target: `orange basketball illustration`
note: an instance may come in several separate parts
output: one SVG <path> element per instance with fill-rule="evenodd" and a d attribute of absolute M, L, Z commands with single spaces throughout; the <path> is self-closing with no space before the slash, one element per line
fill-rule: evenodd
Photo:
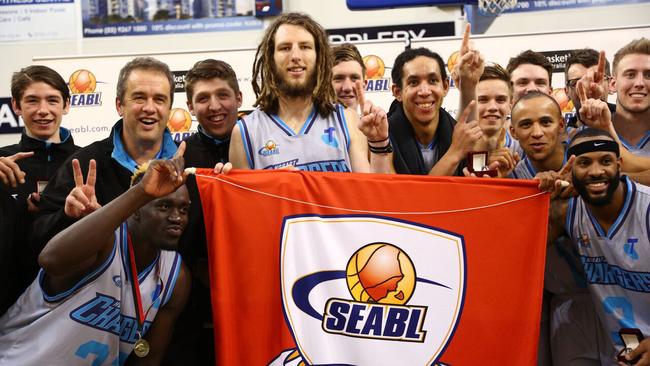
<path fill-rule="evenodd" d="M 363 247 L 353 254 L 348 263 L 346 271 L 347 275 L 347 284 L 351 294 L 356 301 L 403 305 L 409 300 L 413 293 L 416 279 L 414 266 L 406 253 L 394 245 L 386 243 L 372 243 Z"/>
<path fill-rule="evenodd" d="M 80 94 L 93 93 L 96 88 L 96 79 L 93 73 L 85 69 L 81 69 L 74 72 L 70 77 L 68 85 L 70 89 L 73 94 Z"/>
<path fill-rule="evenodd" d="M 454 51 L 449 57 L 447 61 L 447 68 L 449 72 L 451 72 L 455 69 L 457 62 L 458 64 L 459 51 Z"/>
<path fill-rule="evenodd" d="M 573 104 L 569 97 L 567 95 L 564 88 L 557 88 L 552 90 L 552 95 L 556 101 L 557 101 L 560 106 L 563 113 L 570 112 L 572 112 L 574 108 Z"/>
<path fill-rule="evenodd" d="M 170 115 L 167 126 L 171 132 L 185 132 L 189 130 L 192 121 L 191 116 L 189 112 L 182 108 L 175 108 L 171 110 Z"/>
<path fill-rule="evenodd" d="M 382 59 L 377 56 L 373 55 L 368 55 L 363 57 L 363 61 L 366 68 L 366 79 L 381 79 L 384 75 L 385 69 L 385 65 Z"/>

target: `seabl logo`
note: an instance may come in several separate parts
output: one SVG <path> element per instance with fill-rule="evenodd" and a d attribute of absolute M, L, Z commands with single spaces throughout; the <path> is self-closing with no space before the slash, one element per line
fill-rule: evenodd
<path fill-rule="evenodd" d="M 68 85 L 71 92 L 71 107 L 97 106 L 101 106 L 101 92 L 95 92 L 97 84 L 96 76 L 91 71 L 83 69 L 74 71 L 69 79 Z"/>
<path fill-rule="evenodd" d="M 262 155 L 263 156 L 268 156 L 275 155 L 279 154 L 279 150 L 278 146 L 274 141 L 270 140 L 269 140 L 258 150 L 258 154 Z"/>
<path fill-rule="evenodd" d="M 387 69 L 383 60 L 379 57 L 375 55 L 368 55 L 362 58 L 366 69 L 366 76 L 367 82 L 366 91 L 371 92 L 390 91 L 390 78 L 384 78 L 385 71 Z"/>
<path fill-rule="evenodd" d="M 462 309 L 465 285 L 465 259 L 463 237 L 419 224 L 384 217 L 354 216 L 336 216 L 324 217 L 311 215 L 285 218 L 281 246 L 281 279 L 284 309 L 289 327 L 296 341 L 296 349 L 283 352 L 270 364 L 277 365 L 293 365 L 302 362 L 307 365 L 428 365 L 437 364 L 452 337 Z"/>

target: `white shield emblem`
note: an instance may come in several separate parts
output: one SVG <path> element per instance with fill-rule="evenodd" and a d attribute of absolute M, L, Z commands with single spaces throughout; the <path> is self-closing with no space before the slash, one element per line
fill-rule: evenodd
<path fill-rule="evenodd" d="M 283 224 L 280 262 L 283 303 L 286 319 L 295 340 L 300 359 L 310 365 L 398 365 L 431 365 L 437 362 L 451 339 L 462 309 L 465 285 L 465 256 L 462 236 L 414 223 L 377 216 L 309 216 L 286 217 Z M 288 357 L 281 355 L 273 364 L 287 364 Z"/>

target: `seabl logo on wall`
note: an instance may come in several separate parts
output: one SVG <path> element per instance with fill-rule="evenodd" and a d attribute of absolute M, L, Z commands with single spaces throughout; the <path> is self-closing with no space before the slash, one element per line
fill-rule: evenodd
<path fill-rule="evenodd" d="M 379 57 L 375 55 L 368 55 L 363 57 L 363 61 L 366 68 L 366 76 L 367 82 L 366 91 L 371 92 L 390 91 L 390 78 L 384 78 L 385 71 L 387 69 L 383 60 Z"/>
<path fill-rule="evenodd" d="M 192 123 L 192 119 L 190 113 L 186 110 L 182 108 L 175 108 L 170 111 L 167 127 L 170 131 L 175 142 L 179 142 L 190 136 L 191 134 L 189 131 Z"/>
<path fill-rule="evenodd" d="M 6 97 L 4 98 L 0 97 L 0 134 L 7 133 L 20 133 L 24 125 L 22 120 L 14 112 L 11 105 L 11 97 Z"/>
<path fill-rule="evenodd" d="M 101 92 L 95 92 L 97 84 L 98 83 L 94 74 L 88 70 L 80 69 L 73 72 L 69 79 L 68 85 L 71 92 L 71 107 L 101 106 Z"/>
<path fill-rule="evenodd" d="M 465 288 L 465 259 L 463 238 L 458 235 L 422 225 L 384 217 L 366 216 L 309 216 L 286 217 L 283 224 L 280 260 L 283 306 L 288 324 L 296 343 L 296 348 L 285 351 L 272 361 L 272 365 L 351 365 L 439 365 L 441 357 L 452 338 L 462 310 Z"/>

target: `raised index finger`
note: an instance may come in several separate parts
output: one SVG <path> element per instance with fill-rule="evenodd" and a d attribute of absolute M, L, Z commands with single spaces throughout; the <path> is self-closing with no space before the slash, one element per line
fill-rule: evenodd
<path fill-rule="evenodd" d="M 472 110 L 472 109 L 476 103 L 473 99 L 464 110 L 459 118 L 458 123 L 466 123 Z"/>
<path fill-rule="evenodd" d="M 89 167 L 86 185 L 93 187 L 95 186 L 96 178 L 96 161 L 92 158 L 89 163 Z"/>
<path fill-rule="evenodd" d="M 365 94 L 363 89 L 363 83 L 360 79 L 355 82 L 355 89 L 357 97 L 357 102 L 358 100 L 360 110 L 362 115 L 366 115 L 365 110 Z"/>
<path fill-rule="evenodd" d="M 73 172 L 73 176 L 75 184 L 75 187 L 79 187 L 83 186 L 83 177 L 79 161 L 78 159 L 73 159 L 72 162 Z"/>
<path fill-rule="evenodd" d="M 558 173 L 562 176 L 566 176 L 567 174 L 571 172 L 573 163 L 575 159 L 575 155 L 571 155 L 567 161 Z"/>
<path fill-rule="evenodd" d="M 586 90 L 583 82 L 581 81 L 583 80 L 578 80 L 576 87 L 579 98 L 582 104 L 583 103 L 588 99 L 586 94 Z"/>
<path fill-rule="evenodd" d="M 469 51 L 469 39 L 471 32 L 471 24 L 467 22 L 463 36 L 463 38 L 460 49 L 460 54 L 461 56 L 465 54 L 465 53 Z"/>
<path fill-rule="evenodd" d="M 605 73 L 606 58 L 605 57 L 605 51 L 601 50 L 599 53 L 599 57 L 598 61 L 597 72 L 595 76 L 596 82 L 600 82 L 603 78 Z"/>

